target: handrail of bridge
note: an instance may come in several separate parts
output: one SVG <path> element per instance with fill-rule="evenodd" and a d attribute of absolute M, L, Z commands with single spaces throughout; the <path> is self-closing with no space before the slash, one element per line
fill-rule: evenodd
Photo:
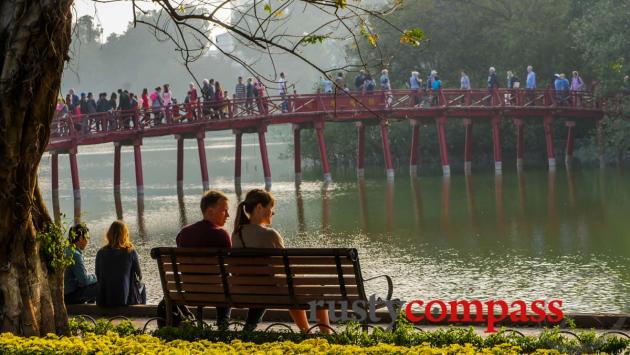
<path fill-rule="evenodd" d="M 51 141 L 100 134 L 141 131 L 158 127 L 188 125 L 211 121 L 265 118 L 269 119 L 281 115 L 325 114 L 334 118 L 335 114 L 357 112 L 437 109 L 458 108 L 516 108 L 561 107 L 580 109 L 603 109 L 602 105 L 612 105 L 612 101 L 596 101 L 591 91 L 559 92 L 549 89 L 528 90 L 524 89 L 468 90 L 450 89 L 442 89 L 437 92 L 421 89 L 417 91 L 406 89 L 401 90 L 379 91 L 364 93 L 339 91 L 331 94 L 308 94 L 266 97 L 247 99 L 231 99 L 179 104 L 165 107 L 131 110 L 114 110 L 106 112 L 79 115 L 58 113 L 51 126 Z"/>

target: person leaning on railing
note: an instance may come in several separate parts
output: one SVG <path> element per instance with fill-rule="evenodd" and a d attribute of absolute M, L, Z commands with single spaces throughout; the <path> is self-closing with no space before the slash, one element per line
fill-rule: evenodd
<path fill-rule="evenodd" d="M 274 213 L 275 199 L 271 193 L 261 189 L 252 189 L 246 195 L 245 200 L 238 205 L 234 225 L 232 237 L 232 248 L 267 248 L 284 249 L 284 242 L 278 231 L 270 227 Z M 306 332 L 309 328 L 309 323 L 305 310 L 297 309 L 290 309 L 289 312 L 295 323 L 302 332 Z M 256 326 L 261 320 L 265 312 L 264 308 L 258 309 L 249 309 L 245 329 L 246 330 L 254 330 Z M 317 320 L 318 324 L 324 324 L 319 329 L 325 333 L 330 333 L 330 325 L 327 309 L 322 309 L 317 311 Z"/>

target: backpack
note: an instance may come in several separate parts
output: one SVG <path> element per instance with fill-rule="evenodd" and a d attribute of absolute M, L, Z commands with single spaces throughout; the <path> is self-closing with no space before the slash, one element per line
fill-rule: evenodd
<path fill-rule="evenodd" d="M 194 314 L 184 305 L 177 305 L 173 307 L 172 313 L 173 323 L 173 327 L 177 327 L 183 322 L 194 322 L 195 318 Z M 159 303 L 157 307 L 157 317 L 160 317 L 157 321 L 158 327 L 160 329 L 166 326 L 166 304 L 163 298 Z"/>

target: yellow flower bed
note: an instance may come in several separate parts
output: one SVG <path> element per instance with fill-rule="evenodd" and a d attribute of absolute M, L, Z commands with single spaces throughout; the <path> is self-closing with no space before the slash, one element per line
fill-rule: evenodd
<path fill-rule="evenodd" d="M 83 337 L 61 337 L 51 334 L 45 337 L 35 337 L 25 338 L 6 333 L 0 335 L 0 354 L 6 354 L 157 354 L 279 354 L 346 354 L 350 355 L 367 354 L 472 354 L 519 354 L 520 347 L 505 344 L 486 349 L 478 350 L 468 344 L 464 346 L 455 344 L 447 347 L 435 348 L 425 344 L 420 346 L 406 347 L 384 344 L 368 347 L 362 347 L 351 345 L 341 345 L 329 344 L 325 339 L 310 339 L 297 344 L 290 342 L 276 342 L 261 344 L 248 343 L 235 340 L 228 344 L 224 343 L 215 343 L 205 340 L 191 342 L 180 340 L 166 342 L 150 335 L 142 335 L 122 337 L 115 333 L 110 332 L 106 335 L 87 334 Z M 540 350 L 535 354 L 560 354 L 556 351 Z"/>

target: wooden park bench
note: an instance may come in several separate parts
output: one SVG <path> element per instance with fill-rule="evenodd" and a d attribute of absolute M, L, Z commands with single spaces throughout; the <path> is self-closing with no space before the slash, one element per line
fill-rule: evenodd
<path fill-rule="evenodd" d="M 177 305 L 197 307 L 196 317 L 201 323 L 203 316 L 203 307 L 218 307 L 286 309 L 310 309 L 309 301 L 335 301 L 337 309 L 342 301 L 347 301 L 350 309 L 354 301 L 364 301 L 367 309 L 367 297 L 363 283 L 383 276 L 387 280 L 388 289 L 386 300 L 380 299 L 376 307 L 380 308 L 386 305 L 382 302 L 391 300 L 393 289 L 391 277 L 383 275 L 368 279 L 363 279 L 356 249 L 326 248 L 262 249 L 247 248 L 243 249 L 173 248 L 161 247 L 151 249 L 151 257 L 157 260 L 166 306 L 166 325 L 173 325 L 172 310 Z"/>

